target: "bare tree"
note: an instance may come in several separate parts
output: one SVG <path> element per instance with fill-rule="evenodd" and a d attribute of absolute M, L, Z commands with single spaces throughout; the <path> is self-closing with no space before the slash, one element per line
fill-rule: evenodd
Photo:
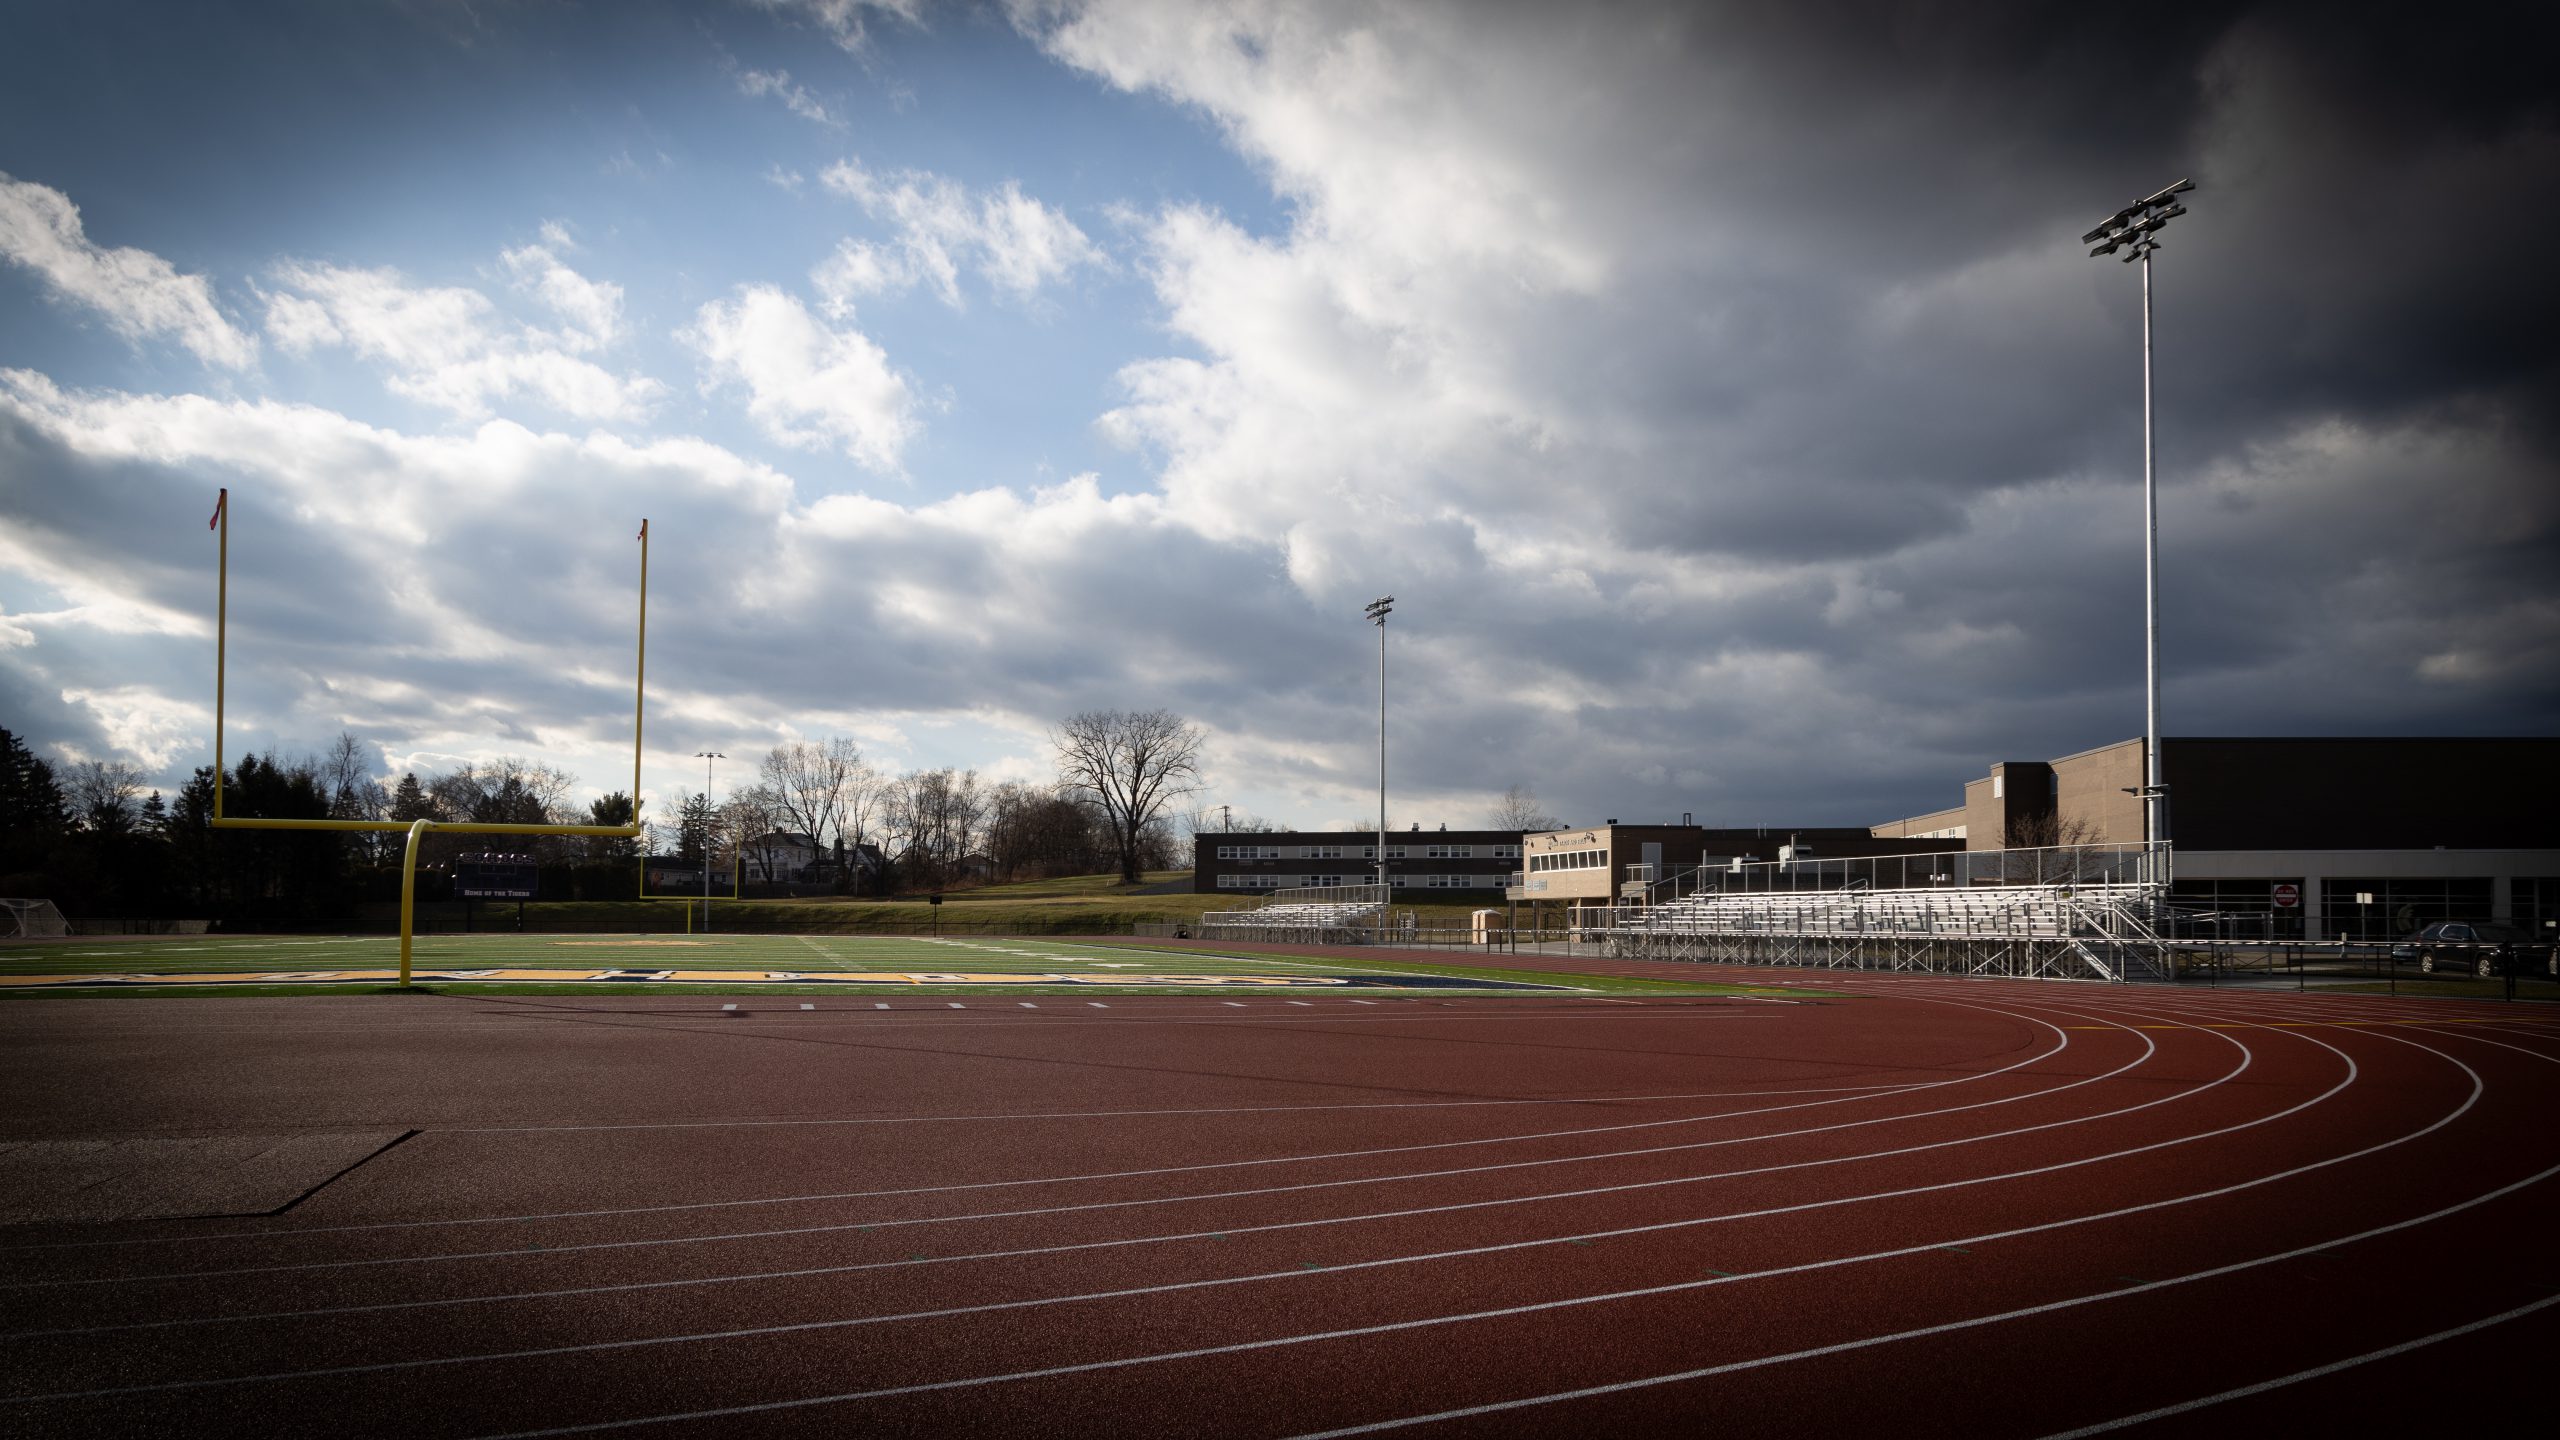
<path fill-rule="evenodd" d="M 1101 806 L 1111 831 L 1123 883 L 1136 884 L 1141 879 L 1147 832 L 1169 804 L 1196 788 L 1205 731 L 1168 710 L 1146 712 L 1094 711 L 1073 715 L 1051 732 L 1063 787 L 1088 796 Z"/>
<path fill-rule="evenodd" d="M 1527 785 L 1515 784 L 1506 790 L 1495 810 L 1494 829 L 1506 831 L 1518 831 L 1525 834 L 1557 830 L 1565 827 L 1565 822 L 1542 809 L 1533 789 Z"/>
<path fill-rule="evenodd" d="M 343 731 L 318 763 L 318 775 L 330 796 L 330 818 L 349 820 L 381 820 L 390 813 L 391 796 L 373 772 L 373 766 L 364 746 L 350 733 Z M 352 832 L 345 837 L 347 845 L 366 863 L 378 863 L 388 855 L 392 837 L 376 833 Z"/>
<path fill-rule="evenodd" d="M 560 769 L 514 756 L 503 756 L 486 763 L 467 763 L 454 771 L 429 779 L 423 788 L 441 818 L 483 823 L 520 824 L 559 824 L 575 778 Z M 505 848 L 532 852 L 547 863 L 568 858 L 571 849 L 558 837 L 506 837 Z M 423 852 L 440 860 L 460 851 L 484 849 L 498 842 L 486 837 L 447 835 L 430 837 Z"/>
<path fill-rule="evenodd" d="M 883 823 L 898 846 L 897 861 L 910 886 L 929 887 L 943 883 L 961 859 L 975 849 L 988 807 L 988 797 L 974 770 L 960 772 L 947 767 L 908 774 L 889 783 L 885 799 Z"/>
<path fill-rule="evenodd" d="M 133 831 L 139 814 L 140 771 L 124 761 L 82 761 L 68 767 L 65 786 L 77 824 L 95 834 L 120 836 Z"/>
<path fill-rule="evenodd" d="M 797 741 L 773 747 L 759 764 L 760 779 L 782 821 L 822 847 L 845 838 L 849 828 L 858 841 L 860 824 L 849 824 L 849 812 L 877 781 L 853 740 L 833 736 L 820 743 Z"/>
<path fill-rule="evenodd" d="M 1008 781 L 997 785 L 991 795 L 985 829 L 985 847 L 1002 878 L 1041 878 L 1088 873 L 1100 868 L 1107 850 L 1104 820 L 1089 798 L 1061 793 L 1059 789 Z"/>

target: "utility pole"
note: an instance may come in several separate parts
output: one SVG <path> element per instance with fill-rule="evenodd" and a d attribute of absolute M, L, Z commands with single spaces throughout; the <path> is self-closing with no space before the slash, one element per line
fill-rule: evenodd
<path fill-rule="evenodd" d="M 1394 596 L 1386 596 L 1370 602 L 1363 613 L 1376 625 L 1379 635 L 1380 716 L 1379 733 L 1379 814 L 1377 856 L 1378 882 L 1381 888 L 1380 928 L 1383 932 L 1392 895 L 1387 856 L 1387 756 L 1386 683 L 1386 620 L 1391 611 Z"/>
<path fill-rule="evenodd" d="M 705 826 L 702 838 L 703 848 L 703 928 L 705 933 L 709 933 L 711 916 L 711 870 L 713 855 L 714 823 L 711 802 L 714 762 L 726 756 L 718 752 L 697 752 L 697 757 L 706 759 Z"/>
<path fill-rule="evenodd" d="M 2082 237 L 2094 258 L 2124 249 L 2123 261 L 2141 263 L 2142 283 L 2146 731 L 2146 773 L 2140 793 L 2145 805 L 2145 848 L 2154 859 L 2153 882 L 2165 885 L 2169 879 L 2166 862 L 2169 838 L 2161 749 L 2158 662 L 2158 538 L 2155 447 L 2153 421 L 2153 366 L 2151 256 L 2160 246 L 2155 236 L 2169 221 L 2188 212 L 2174 197 L 2196 188 L 2191 180 L 2183 180 L 2123 209 Z"/>

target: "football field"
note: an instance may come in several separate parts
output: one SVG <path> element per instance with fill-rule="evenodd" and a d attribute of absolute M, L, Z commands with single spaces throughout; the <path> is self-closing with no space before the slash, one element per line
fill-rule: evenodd
<path fill-rule="evenodd" d="M 1670 986 L 1624 979 L 1505 971 L 1498 956 L 1417 957 L 1410 952 L 1257 953 L 1205 945 L 1179 948 L 1095 939 L 968 936 L 479 934 L 422 937 L 413 944 L 412 982 L 420 987 L 545 993 L 594 988 L 762 993 L 896 992 L 903 991 L 1041 993 L 1232 991 L 1473 992 L 1722 991 L 1733 987 Z M 399 942 L 389 936 L 267 937 L 100 937 L 0 948 L 0 995 L 116 992 L 346 993 L 396 986 Z"/>

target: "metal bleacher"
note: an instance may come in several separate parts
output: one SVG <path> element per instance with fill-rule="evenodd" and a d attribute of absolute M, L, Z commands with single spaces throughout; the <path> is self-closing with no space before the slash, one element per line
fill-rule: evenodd
<path fill-rule="evenodd" d="M 1199 938 L 1217 940 L 1256 940 L 1289 943 L 1357 944 L 1373 937 L 1385 923 L 1389 894 L 1388 887 L 1373 885 L 1294 888 L 1274 891 L 1263 903 L 1238 910 L 1207 912 L 1201 916 Z"/>
<path fill-rule="evenodd" d="M 2165 864 L 2141 847 L 2075 847 L 2064 849 L 1747 864 L 1683 871 L 1651 887 L 1640 903 L 1581 912 L 1581 937 L 1632 957 L 2113 981 L 2169 979 L 2168 947 L 2158 928 Z"/>

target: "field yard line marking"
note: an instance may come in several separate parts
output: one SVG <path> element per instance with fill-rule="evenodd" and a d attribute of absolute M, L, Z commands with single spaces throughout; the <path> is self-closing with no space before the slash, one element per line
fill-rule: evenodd
<path fill-rule="evenodd" d="M 1865 1098 L 1892 1098 L 1884 1097 L 1848 1096 L 1835 1099 L 1668 1119 L 1478 1139 L 1430 1142 L 1410 1145 L 1281 1157 L 1274 1157 L 1030 1179 L 975 1182 L 964 1184 L 719 1202 L 700 1202 L 689 1204 L 469 1220 L 392 1222 L 360 1227 L 316 1227 L 307 1231 L 283 1229 L 252 1233 L 269 1238 L 298 1233 L 329 1233 L 351 1229 L 419 1228 L 434 1225 L 573 1218 L 591 1218 L 602 1215 L 649 1213 L 808 1201 L 901 1197 L 924 1194 L 939 1194 L 1034 1185 L 1049 1185 L 1098 1180 L 1123 1179 L 1347 1159 L 1367 1159 L 1381 1156 L 1618 1133 L 1803 1110 Z M 226 1270 L 205 1270 L 142 1276 L 108 1277 L 60 1281 L 0 1282 L 0 1290 L 103 1284 L 301 1270 L 373 1266 L 394 1263 L 420 1263 L 437 1260 L 494 1258 L 537 1251 L 513 1250 L 464 1253 L 440 1256 L 392 1257 L 386 1259 L 254 1267 Z M 1922 1084 L 1894 1093 L 1898 1096 L 1991 1078 L 2062 1053 L 2071 1042 L 2047 1022 L 2031 1021 L 2054 1033 L 2057 1041 L 2053 1048 L 1980 1075 Z M 805 1231 L 793 1229 L 690 1238 L 699 1239 L 759 1238 Z M 632 1244 L 657 1242 L 614 1242 L 586 1248 L 626 1248 Z M 2027 1099 L 2053 1092 L 2049 1089 L 2027 1092 L 2011 1099 Z M 541 1253 L 553 1253 L 569 1247 L 545 1247 Z M 1898 1117 L 1878 1117 L 1878 1123 Z M 844 1227 L 811 1227 L 820 1230 Z"/>
<path fill-rule="evenodd" d="M 2560 1303 L 2559 1294 L 2465 1324 L 2366 1353 L 2264 1381 L 2047 1436 L 2044 1440 L 2075 1440 L 2194 1411 L 2225 1402 L 2264 1393 L 2409 1352 L 2431 1345 L 2477 1332 Z"/>
<path fill-rule="evenodd" d="M 1460 1203 L 1238 1227 L 935 1257 L 931 1264 L 1006 1259 L 1381 1220 L 1620 1193 L 1896 1157 L 2114 1118 L 2194 1096 L 2238 1077 L 2252 1064 L 2247 1047 L 2235 1043 L 2243 1058 L 2235 1069 L 2196 1089 L 2105 1112 L 1944 1141 L 1728 1171 Z M 1686 1152 L 1764 1140 L 1790 1139 L 1900 1120 L 1927 1119 L 2047 1096 L 2120 1076 L 2149 1060 L 2156 1046 L 2113 1070 L 2047 1090 L 1975 1104 L 1758 1136 L 1335 1181 L 1311 1182 L 1192 1195 L 814 1227 L 813 1231 L 870 1230 L 925 1224 L 1026 1218 L 1087 1211 L 1242 1198 Z M 316 1309 L 197 1317 L 67 1329 L 6 1332 L 0 1339 L 55 1337 L 259 1320 L 288 1319 L 536 1299 L 770 1279 L 794 1279 L 899 1267 L 915 1261 L 876 1261 L 835 1266 Z M 436 1258 L 472 1258 L 690 1242 L 681 1238 L 674 1241 L 623 1242 Z M 787 1230 L 698 1238 L 731 1239 L 807 1233 Z M 1702 1217 L 1685 1224 L 1777 1212 L 1753 1212 L 1734 1217 Z M 1584 1244 L 1589 1237 L 1567 1237 L 1565 1243 Z"/>
<path fill-rule="evenodd" d="M 1368 1102 L 1356 1104 L 897 1117 L 834 1120 L 673 1122 L 665 1124 L 555 1127 L 567 1131 L 674 1128 L 748 1128 L 809 1125 L 861 1125 L 1143 1118 L 1192 1118 L 1215 1115 L 1540 1106 L 1576 1106 L 1838 1094 L 1848 1098 L 1885 1098 L 1960 1081 L 1938 1081 L 1904 1085 L 1830 1087 L 1791 1091 L 1696 1092 L 1647 1095 L 1452 1101 Z M 561 1212 L 234 1231 L 225 1233 L 64 1242 L 0 1247 L 0 1253 L 132 1245 L 193 1244 L 381 1230 L 516 1223 L 906 1195 L 913 1191 L 856 1191 Z M 1139 1177 L 1170 1172 L 1145 1170 L 985 1183 L 968 1189 Z M 1409 1147 L 1230 1162 L 1212 1168 L 1374 1156 Z M 551 1126 L 439 1129 L 436 1134 L 545 1133 Z M 1575 1137 L 1624 1127 L 1533 1132 L 1528 1139 Z M 1695 1120 L 1777 1113 L 1793 1106 L 1686 1117 Z M 1447 1145 L 1505 1143 L 1506 1136 L 1486 1140 L 1442 1142 Z"/>
<path fill-rule="evenodd" d="M 1464 1313 L 1023 1371 L 708 1410 L 661 1414 L 488 1437 L 483 1440 L 509 1440 L 774 1411 L 1089 1372 L 1393 1332 L 1709 1288 L 1743 1280 L 1822 1270 L 1937 1250 L 1942 1241 L 1847 1257 L 1835 1257 L 1726 1278 L 1675 1283 Z M 187 1381 L 0 1399 L 0 1405 L 410 1369 L 496 1360 L 515 1360 L 633 1348 L 846 1328 L 892 1321 L 1025 1308 L 1074 1301 L 1122 1298 L 1275 1279 L 1304 1278 L 1309 1272 L 1292 1270 L 1182 1282 L 1085 1295 L 1007 1302 L 893 1316 L 858 1317 L 518 1351 L 416 1359 L 293 1372 Z M 2215 1276 L 2402 1229 L 2466 1209 L 2560 1173 L 2559 1166 L 2432 1213 L 2288 1252 L 2119 1290 L 1888 1336 L 1866 1338 L 1788 1355 L 1764 1357 L 1673 1377 L 1655 1377 L 1604 1388 L 1608 1390 L 1633 1389 L 1700 1374 L 1751 1368 L 2047 1312 Z M 2452 1122 L 2474 1105 L 2485 1088 L 2475 1070 L 2431 1048 L 2418 1045 L 2472 1075 L 2473 1090 L 2460 1106 L 2423 1128 L 2358 1151 L 2226 1186 L 2129 1207 L 1958 1239 L 1976 1243 L 2060 1229 L 2227 1195 L 2361 1157 L 2417 1139 Z M 2275 1114 L 2217 1131 L 2179 1137 L 2126 1151 L 2031 1170 L 1858 1197 L 1854 1200 L 1893 1198 L 2069 1168 L 2253 1128 L 2317 1103 L 2353 1084 L 2359 1074 L 2352 1057 L 2313 1037 L 2301 1037 L 2345 1059 L 2350 1073 L 2322 1095 Z M 1551 1239 L 1479 1247 L 1475 1250 L 1342 1263 L 1334 1271 L 1372 1268 L 1557 1243 Z M 1435 1415 L 1385 1421 L 1358 1429 L 1378 1430 L 1447 1417 L 1537 1404 L 1606 1390 L 1568 1392 Z M 1682 1221 L 1593 1234 L 1586 1238 L 1678 1228 L 1706 1221 Z M 1839 1199 L 1786 1209 L 1810 1209 L 1852 1201 Z"/>

